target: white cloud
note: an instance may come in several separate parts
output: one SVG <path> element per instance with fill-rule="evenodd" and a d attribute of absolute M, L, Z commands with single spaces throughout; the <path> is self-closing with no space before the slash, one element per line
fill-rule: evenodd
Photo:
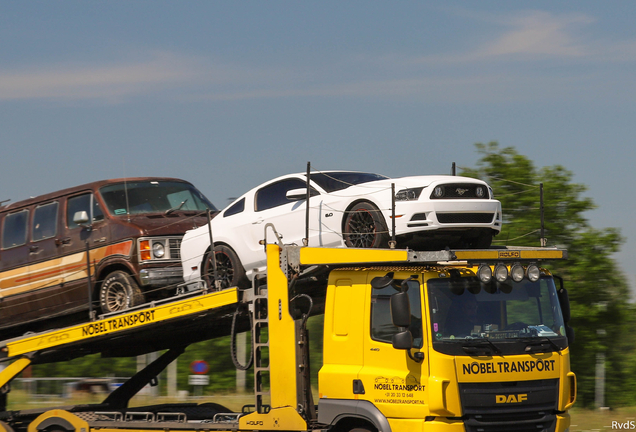
<path fill-rule="evenodd" d="M 575 27 L 594 22 L 593 18 L 580 14 L 570 14 L 559 16 L 547 12 L 537 11 L 530 11 L 512 18 L 507 25 L 513 28 L 503 34 L 495 40 L 488 43 L 477 50 L 478 54 L 486 56 L 501 56 L 520 55 L 541 56 L 569 56 L 578 57 L 590 54 L 590 51 L 575 33 Z"/>
<path fill-rule="evenodd" d="M 149 61 L 126 64 L 104 65 L 97 66 L 77 64 L 73 65 L 56 65 L 45 67 L 40 67 L 35 70 L 0 70 L 0 100 L 39 99 L 114 99 L 143 93 L 158 85 L 176 85 L 190 80 L 199 73 L 196 62 L 165 53 L 158 53 Z"/>

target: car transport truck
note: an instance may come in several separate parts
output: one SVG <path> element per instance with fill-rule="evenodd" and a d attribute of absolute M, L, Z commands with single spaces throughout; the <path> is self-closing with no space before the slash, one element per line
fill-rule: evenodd
<path fill-rule="evenodd" d="M 570 423 L 568 411 L 576 399 L 576 376 L 570 371 L 569 344 L 575 335 L 569 325 L 569 305 L 563 281 L 538 265 L 547 260 L 567 258 L 567 251 L 555 248 L 515 248 L 427 251 L 388 249 L 321 248 L 267 244 L 267 272 L 254 278 L 252 287 L 244 290 L 233 287 L 213 292 L 195 291 L 169 302 L 150 304 L 79 325 L 12 339 L 0 343 L 0 361 L 8 366 L 0 373 L 0 385 L 4 390 L 0 405 L 0 432 L 24 432 L 301 431 L 345 432 L 460 431 L 567 431 Z M 183 403 L 130 407 L 130 399 L 193 343 L 250 329 L 254 382 L 254 402 L 236 413 L 216 403 Z M 95 352 L 107 356 L 130 356 L 162 350 L 162 355 L 107 396 L 101 404 L 6 410 L 9 382 L 30 364 L 63 361 Z M 318 373 L 318 388 L 312 390 L 310 380 L 307 317 L 324 313 L 323 364 Z"/>

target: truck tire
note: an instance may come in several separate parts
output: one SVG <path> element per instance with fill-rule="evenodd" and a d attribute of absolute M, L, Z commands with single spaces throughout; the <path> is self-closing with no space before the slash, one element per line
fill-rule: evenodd
<path fill-rule="evenodd" d="M 103 313 L 119 312 L 144 303 L 144 296 L 136 281 L 129 275 L 123 271 L 117 270 L 107 275 L 102 284 L 100 290 L 100 308 Z"/>
<path fill-rule="evenodd" d="M 380 210 L 372 204 L 368 202 L 360 202 L 345 212 L 345 220 L 343 230 L 343 238 L 347 247 L 366 248 L 379 248 L 388 246 L 389 234 L 387 226 Z"/>
<path fill-rule="evenodd" d="M 218 277 L 221 282 L 221 289 L 237 286 L 240 288 L 246 288 L 249 284 L 245 274 L 245 271 L 237 255 L 231 247 L 224 245 L 217 245 L 214 247 L 217 266 L 217 273 Z M 216 291 L 216 286 L 214 280 L 213 264 L 209 250 L 204 259 L 203 272 L 203 278 L 209 290 Z"/>

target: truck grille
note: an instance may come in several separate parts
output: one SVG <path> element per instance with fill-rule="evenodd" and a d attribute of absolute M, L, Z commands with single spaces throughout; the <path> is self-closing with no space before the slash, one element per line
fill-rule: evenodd
<path fill-rule="evenodd" d="M 494 213 L 437 213 L 437 218 L 439 222 L 444 224 L 459 223 L 482 223 L 487 224 L 492 222 L 494 217 Z"/>
<path fill-rule="evenodd" d="M 464 383 L 459 385 L 461 400 L 463 411 L 466 416 L 465 424 L 467 432 L 500 432 L 517 431 L 550 432 L 555 430 L 556 424 L 556 411 L 558 399 L 558 380 L 554 379 L 544 380 L 511 382 L 499 383 Z"/>
<path fill-rule="evenodd" d="M 169 241 L 170 258 L 173 259 L 180 259 L 180 249 L 181 239 L 170 238 Z"/>

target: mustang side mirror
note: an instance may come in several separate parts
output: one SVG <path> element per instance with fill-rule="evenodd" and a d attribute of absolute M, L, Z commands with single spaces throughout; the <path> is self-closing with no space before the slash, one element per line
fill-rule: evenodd
<path fill-rule="evenodd" d="M 307 197 L 307 189 L 305 188 L 301 188 L 297 189 L 293 189 L 286 192 L 286 198 L 291 201 L 296 201 L 304 199 Z"/>

